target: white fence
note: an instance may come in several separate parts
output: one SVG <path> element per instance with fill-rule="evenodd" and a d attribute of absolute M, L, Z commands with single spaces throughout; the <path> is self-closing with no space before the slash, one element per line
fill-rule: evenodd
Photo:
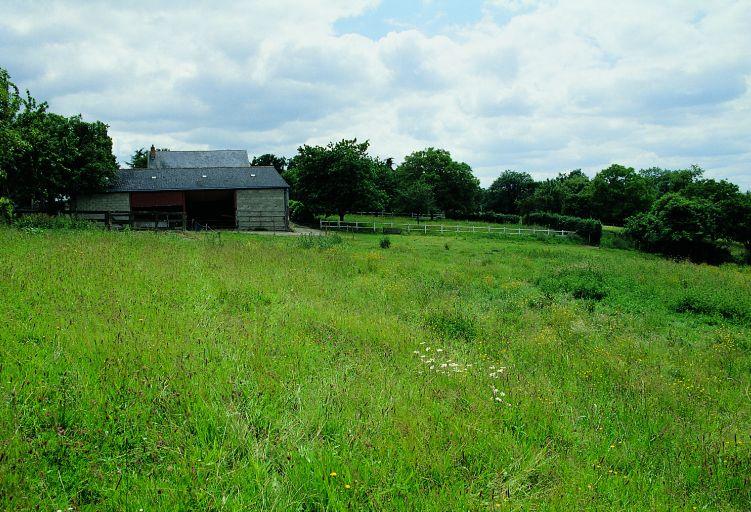
<path fill-rule="evenodd" d="M 459 233 L 491 233 L 509 235 L 525 235 L 568 236 L 574 235 L 576 231 L 558 230 L 543 228 L 527 228 L 503 226 L 478 226 L 458 224 L 451 225 L 435 224 L 403 224 L 391 222 L 352 222 L 320 220 L 320 229 L 325 231 L 334 230 L 377 233 L 392 230 L 403 233 L 428 234 Z"/>

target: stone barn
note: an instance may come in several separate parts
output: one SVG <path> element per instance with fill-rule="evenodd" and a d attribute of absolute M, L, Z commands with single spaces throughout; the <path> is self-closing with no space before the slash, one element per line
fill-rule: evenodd
<path fill-rule="evenodd" d="M 289 186 L 274 167 L 250 166 L 246 150 L 191 151 L 157 151 L 152 145 L 148 158 L 148 167 L 144 169 L 119 169 L 117 180 L 104 193 L 81 195 L 74 199 L 74 209 L 80 211 L 128 212 L 148 218 L 149 212 L 173 212 L 185 214 L 188 226 L 249 230 L 257 229 L 272 230 L 289 230 L 288 212 Z"/>

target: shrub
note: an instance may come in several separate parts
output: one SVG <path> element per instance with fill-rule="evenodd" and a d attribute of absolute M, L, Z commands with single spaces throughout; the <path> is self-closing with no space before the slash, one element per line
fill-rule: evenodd
<path fill-rule="evenodd" d="M 311 225 L 315 224 L 316 218 L 315 214 L 305 205 L 302 202 L 290 199 L 289 202 L 289 210 L 290 220 L 298 224 L 307 225 Z"/>
<path fill-rule="evenodd" d="M 567 293 L 577 299 L 596 301 L 600 301 L 607 296 L 607 286 L 602 272 L 589 266 L 578 266 L 563 269 L 551 275 L 538 279 L 537 284 L 541 289 L 547 293 Z"/>
<path fill-rule="evenodd" d="M 383 237 L 380 241 L 380 246 L 382 249 L 386 249 L 390 248 L 391 244 L 390 239 L 387 237 Z"/>
<path fill-rule="evenodd" d="M 560 230 L 575 231 L 587 244 L 596 246 L 599 245 L 602 235 L 602 223 L 595 219 L 588 219 L 545 212 L 534 212 L 523 216 L 524 224 L 542 226 L 548 228 Z"/>
<path fill-rule="evenodd" d="M 634 241 L 639 250 L 671 256 L 686 257 L 692 260 L 717 264 L 730 260 L 730 251 L 715 238 L 716 228 L 714 220 L 716 216 L 715 206 L 701 199 L 688 198 L 678 194 L 671 193 L 663 196 L 654 203 L 649 212 L 637 214 L 627 219 L 624 234 Z"/>
<path fill-rule="evenodd" d="M 66 229 L 73 230 L 94 229 L 98 227 L 96 223 L 92 221 L 66 215 L 61 215 L 53 216 L 41 213 L 35 213 L 18 217 L 14 222 L 14 226 L 20 229 Z"/>
<path fill-rule="evenodd" d="M 10 224 L 13 222 L 14 214 L 14 207 L 12 201 L 9 199 L 4 197 L 0 197 L 0 224 Z"/>

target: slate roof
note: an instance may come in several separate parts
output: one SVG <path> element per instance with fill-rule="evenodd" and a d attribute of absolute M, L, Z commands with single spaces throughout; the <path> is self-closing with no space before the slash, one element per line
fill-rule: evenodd
<path fill-rule="evenodd" d="M 157 151 L 155 160 L 148 158 L 148 169 L 166 169 L 209 168 L 234 167 L 249 167 L 249 161 L 247 151 L 243 150 L 215 150 L 211 151 Z"/>
<path fill-rule="evenodd" d="M 246 189 L 290 188 L 273 166 L 249 166 L 243 167 L 169 168 L 161 169 L 119 169 L 117 182 L 109 188 L 109 192 L 173 191 L 180 190 Z"/>

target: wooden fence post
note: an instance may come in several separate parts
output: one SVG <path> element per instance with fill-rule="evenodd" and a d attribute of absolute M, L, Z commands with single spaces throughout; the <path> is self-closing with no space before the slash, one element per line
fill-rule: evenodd
<path fill-rule="evenodd" d="M 105 225 L 107 230 L 111 230 L 112 226 L 111 219 L 111 212 L 107 210 L 104 214 Z"/>

